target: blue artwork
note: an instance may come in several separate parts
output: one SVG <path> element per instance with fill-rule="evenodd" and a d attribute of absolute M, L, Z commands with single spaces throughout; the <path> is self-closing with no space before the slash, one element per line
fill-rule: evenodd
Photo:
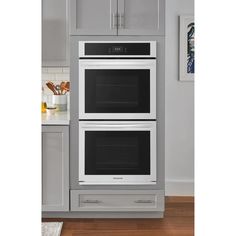
<path fill-rule="evenodd" d="M 194 34 L 195 30 L 194 23 L 190 23 L 189 25 L 188 23 L 187 40 L 187 73 L 194 73 L 194 68 L 195 70 L 194 66 L 195 62 L 194 53 Z"/>

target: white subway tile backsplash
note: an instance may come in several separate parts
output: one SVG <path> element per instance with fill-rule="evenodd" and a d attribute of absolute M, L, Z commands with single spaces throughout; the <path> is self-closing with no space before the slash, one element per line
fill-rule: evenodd
<path fill-rule="evenodd" d="M 45 81 L 52 81 L 56 80 L 65 81 L 69 81 L 70 79 L 69 68 L 67 67 L 43 67 L 42 70 L 42 80 Z"/>
<path fill-rule="evenodd" d="M 63 73 L 65 73 L 69 74 L 70 71 L 68 67 L 64 67 L 63 69 Z"/>
<path fill-rule="evenodd" d="M 62 81 L 68 81 L 70 80 L 69 73 L 69 68 L 67 67 L 43 67 L 42 70 L 42 85 L 44 88 L 44 95 L 48 96 L 49 103 L 50 103 L 51 95 L 52 97 L 53 93 L 46 85 L 47 82 L 50 81 L 54 83 L 56 85 L 60 85 Z M 68 96 L 69 98 L 69 94 L 68 92 Z"/>
<path fill-rule="evenodd" d="M 48 72 L 48 68 L 44 67 L 42 69 L 42 73 L 47 73 Z"/>
<path fill-rule="evenodd" d="M 47 69 L 49 74 L 50 73 L 62 73 L 63 72 L 63 68 L 61 67 L 49 67 Z"/>
<path fill-rule="evenodd" d="M 69 74 L 55 74 L 55 79 L 57 80 L 61 80 L 66 81 L 64 80 L 68 81 L 69 79 Z"/>
<path fill-rule="evenodd" d="M 45 81 L 50 81 L 48 80 L 52 81 L 50 80 L 55 80 L 56 78 L 55 74 L 51 73 L 43 73 L 42 76 L 42 80 Z"/>

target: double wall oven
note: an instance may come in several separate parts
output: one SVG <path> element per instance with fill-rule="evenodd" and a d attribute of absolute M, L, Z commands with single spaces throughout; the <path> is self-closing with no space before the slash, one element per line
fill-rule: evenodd
<path fill-rule="evenodd" d="M 79 142 L 79 184 L 84 185 L 133 185 L 139 184 L 143 185 L 156 183 L 156 78 L 156 42 L 152 41 L 132 42 L 128 41 L 109 42 L 97 41 L 79 41 L 79 60 L 78 64 L 79 74 Z"/>

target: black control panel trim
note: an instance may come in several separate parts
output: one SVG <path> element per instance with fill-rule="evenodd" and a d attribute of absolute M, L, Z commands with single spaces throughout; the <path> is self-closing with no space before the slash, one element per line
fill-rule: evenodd
<path fill-rule="evenodd" d="M 130 43 L 85 43 L 84 46 L 84 54 L 87 55 L 112 55 L 116 56 L 117 55 L 141 55 L 139 56 L 146 55 L 150 55 L 150 43 L 137 43 L 134 42 Z"/>

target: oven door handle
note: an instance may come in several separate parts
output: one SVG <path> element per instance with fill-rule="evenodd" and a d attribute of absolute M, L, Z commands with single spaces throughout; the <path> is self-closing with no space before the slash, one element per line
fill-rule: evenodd
<path fill-rule="evenodd" d="M 153 126 L 149 124 L 146 125 L 144 124 L 105 124 L 107 125 L 103 124 L 83 124 L 82 128 L 83 127 L 88 128 L 97 128 L 95 127 L 104 128 L 149 128 Z"/>
<path fill-rule="evenodd" d="M 117 61 L 113 60 L 94 60 L 81 60 L 80 62 L 80 66 L 85 66 L 83 67 L 90 66 L 151 66 L 155 65 L 156 61 L 157 60 L 141 60 L 143 61 L 138 60 L 134 60 L 130 61 L 126 60 L 121 60 Z"/>

